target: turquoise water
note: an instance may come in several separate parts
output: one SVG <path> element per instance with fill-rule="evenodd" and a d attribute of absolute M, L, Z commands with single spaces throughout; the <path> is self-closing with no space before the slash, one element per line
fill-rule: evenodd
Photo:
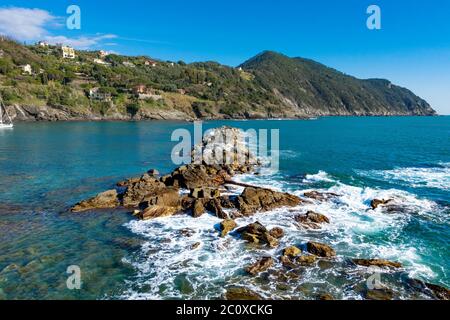
<path fill-rule="evenodd" d="M 153 167 L 165 174 L 175 167 L 170 161 L 170 152 L 175 143 L 170 140 L 172 131 L 178 128 L 192 129 L 192 124 L 182 122 L 20 123 L 12 130 L 0 131 L 0 299 L 121 299 L 214 298 L 220 296 L 227 285 L 238 283 L 253 288 L 265 297 L 309 299 L 322 292 L 329 292 L 341 299 L 362 298 L 362 285 L 370 274 L 349 264 L 348 258 L 384 258 L 401 261 L 406 267 L 398 272 L 382 273 L 382 281 L 395 290 L 395 298 L 422 298 L 408 287 L 408 278 L 417 278 L 450 287 L 449 221 L 450 201 L 450 117 L 341 118 L 335 117 L 315 120 L 225 121 L 204 122 L 205 128 L 229 125 L 244 128 L 280 129 L 280 172 L 258 176 L 240 176 L 240 180 L 271 187 L 301 195 L 303 190 L 316 189 L 332 191 L 340 195 L 338 201 L 312 204 L 310 208 L 331 217 L 330 225 L 319 231 L 298 230 L 292 223 L 293 211 L 280 210 L 238 220 L 240 226 L 257 219 L 268 226 L 282 226 L 287 233 L 280 247 L 315 240 L 330 243 L 339 255 L 332 267 L 321 265 L 307 269 L 296 278 L 283 282 L 277 273 L 252 278 L 243 273 L 243 267 L 262 254 L 278 255 L 280 251 L 247 247 L 237 238 L 218 239 L 214 226 L 220 220 L 207 214 L 198 219 L 181 216 L 146 222 L 133 220 L 123 209 L 79 214 L 68 213 L 67 209 L 78 201 L 112 187 L 121 179 L 140 174 Z M 389 215 L 367 210 L 370 199 L 395 197 L 408 211 Z M 66 268 L 71 265 L 79 265 L 82 271 L 82 289 L 68 290 Z M 179 235 L 182 228 L 191 228 L 195 234 L 189 238 Z M 198 241 L 201 247 L 193 251 L 188 248 Z"/>

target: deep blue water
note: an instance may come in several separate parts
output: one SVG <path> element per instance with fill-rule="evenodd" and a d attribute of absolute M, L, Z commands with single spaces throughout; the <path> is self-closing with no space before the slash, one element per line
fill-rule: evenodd
<path fill-rule="evenodd" d="M 229 125 L 246 129 L 280 129 L 280 171 L 276 174 L 240 177 L 244 181 L 277 188 L 295 193 L 308 189 L 325 189 L 341 194 L 338 204 L 318 204 L 313 208 L 331 217 L 330 227 L 318 232 L 295 230 L 287 219 L 288 212 L 275 212 L 256 217 L 266 224 L 280 225 L 287 229 L 286 245 L 311 239 L 320 239 L 332 244 L 343 264 L 330 271 L 312 270 L 289 285 L 289 290 L 271 287 L 262 280 L 246 279 L 240 264 L 252 260 L 260 251 L 250 251 L 244 258 L 238 254 L 239 239 L 219 243 L 213 227 L 217 219 L 209 216 L 196 220 L 185 216 L 149 222 L 135 221 L 125 212 L 119 210 L 76 214 L 67 213 L 67 208 L 80 200 L 112 187 L 121 179 L 141 174 L 152 167 L 165 174 L 175 167 L 170 158 L 171 149 L 177 143 L 170 140 L 173 130 L 180 128 L 192 129 L 192 123 L 176 122 L 137 122 L 20 123 L 12 130 L 0 131 L 0 298 L 73 298 L 213 298 L 219 296 L 223 287 L 231 283 L 247 284 L 266 296 L 278 297 L 313 298 L 313 294 L 321 290 L 331 292 L 338 298 L 359 298 L 358 289 L 366 276 L 346 269 L 345 259 L 355 257 L 377 257 L 400 261 L 406 266 L 401 274 L 386 274 L 386 280 L 398 293 L 398 298 L 415 298 L 401 285 L 407 275 L 450 287 L 449 221 L 450 203 L 450 117 L 332 117 L 315 120 L 213 121 L 204 123 L 204 128 Z M 368 204 L 373 197 L 394 197 L 408 209 L 408 213 L 390 215 L 367 212 Z M 66 286 L 66 268 L 70 265 L 80 265 L 83 285 L 81 290 L 69 290 Z M 198 231 L 191 239 L 177 238 L 176 233 L 183 226 Z M 185 245 L 199 241 L 203 244 L 195 254 L 186 252 Z M 217 246 L 236 246 L 225 250 L 227 254 L 217 254 Z M 160 241 L 172 237 L 171 245 Z"/>

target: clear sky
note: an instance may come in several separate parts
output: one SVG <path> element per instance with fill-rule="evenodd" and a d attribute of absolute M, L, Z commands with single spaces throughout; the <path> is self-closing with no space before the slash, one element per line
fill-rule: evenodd
<path fill-rule="evenodd" d="M 59 1 L 5 0 L 0 5 L 0 33 L 8 34 L 22 41 L 33 42 L 42 38 L 52 42 L 66 42 L 83 49 L 102 49 L 128 55 L 145 55 L 166 60 L 183 60 L 187 62 L 209 60 L 235 66 L 263 50 L 275 50 L 290 56 L 299 56 L 313 59 L 344 72 L 362 78 L 386 78 L 395 83 L 406 87 L 425 99 L 441 114 L 450 114 L 450 1 L 446 0 L 307 0 L 238 0 L 157 0 L 127 1 L 85 0 Z M 373 3 L 381 8 L 381 30 L 370 30 L 366 27 L 367 7 Z M 67 6 L 77 4 L 81 10 L 81 30 L 66 29 Z"/>

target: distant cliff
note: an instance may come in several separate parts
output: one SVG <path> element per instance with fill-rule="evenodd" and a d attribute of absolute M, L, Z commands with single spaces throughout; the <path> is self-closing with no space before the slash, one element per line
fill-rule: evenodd
<path fill-rule="evenodd" d="M 10 40 L 0 40 L 0 92 L 8 107 L 8 111 L 15 121 L 45 120 L 121 120 L 167 119 L 188 120 L 196 119 L 253 118 L 290 118 L 326 115 L 435 115 L 434 111 L 427 102 L 406 89 L 381 79 L 360 80 L 308 59 L 288 57 L 278 53 L 267 51 L 252 58 L 236 68 L 230 67 L 213 62 L 192 63 L 161 61 L 142 56 L 130 57 L 95 51 L 77 51 L 74 59 L 63 58 L 60 48 L 53 46 L 25 46 Z"/>

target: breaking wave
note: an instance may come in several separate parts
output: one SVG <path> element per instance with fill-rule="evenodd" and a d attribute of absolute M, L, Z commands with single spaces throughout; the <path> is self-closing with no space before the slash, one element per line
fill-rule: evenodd
<path fill-rule="evenodd" d="M 235 220 L 240 227 L 257 220 L 268 228 L 281 227 L 285 233 L 277 249 L 251 246 L 232 233 L 223 238 L 218 236 L 218 224 L 221 220 L 207 213 L 196 219 L 182 215 L 148 221 L 131 221 L 124 226 L 145 239 L 145 243 L 138 255 L 125 257 L 123 261 L 133 266 L 138 272 L 137 278 L 128 283 L 128 291 L 121 293 L 120 298 L 133 299 L 213 299 L 221 297 L 228 285 L 240 285 L 251 289 L 266 298 L 285 299 L 310 299 L 322 292 L 328 292 L 340 299 L 362 299 L 361 293 L 357 289 L 371 275 L 368 270 L 352 266 L 348 260 L 352 258 L 381 258 L 401 262 L 405 268 L 398 272 L 383 271 L 388 277 L 400 278 L 402 273 L 431 281 L 437 276 L 435 270 L 439 267 L 425 260 L 429 253 L 418 238 L 405 238 L 404 231 L 415 216 L 433 219 L 443 219 L 442 208 L 433 201 L 419 198 L 413 194 L 396 189 L 382 190 L 366 187 L 355 187 L 335 181 L 333 186 L 319 191 L 336 193 L 336 197 L 329 201 L 312 201 L 308 204 L 293 208 L 283 208 Z M 302 245 L 308 241 L 317 241 L 330 244 L 338 254 L 334 262 L 320 262 L 288 280 L 283 276 L 279 262 L 268 272 L 255 277 L 245 275 L 244 267 L 265 255 L 272 256 L 277 262 L 282 249 L 291 245 Z M 238 180 L 261 186 L 291 192 L 303 198 L 305 190 L 301 190 L 293 183 L 286 183 L 282 176 L 276 175 L 260 177 L 252 175 L 241 175 Z M 295 215 L 309 211 L 324 213 L 331 220 L 318 231 L 301 229 L 294 220 Z M 406 212 L 387 214 L 378 209 L 372 210 L 369 203 L 373 198 L 386 199 L 395 199 L 396 204 L 402 206 Z M 326 172 L 321 171 L 316 174 L 306 175 L 305 181 L 334 181 Z M 408 297 L 408 292 L 398 287 L 401 296 Z"/>
<path fill-rule="evenodd" d="M 415 167 L 397 168 L 390 170 L 357 171 L 357 173 L 363 176 L 380 180 L 391 181 L 416 188 L 435 188 L 443 190 L 450 190 L 450 163 L 441 163 L 437 166 L 429 167 Z"/>

